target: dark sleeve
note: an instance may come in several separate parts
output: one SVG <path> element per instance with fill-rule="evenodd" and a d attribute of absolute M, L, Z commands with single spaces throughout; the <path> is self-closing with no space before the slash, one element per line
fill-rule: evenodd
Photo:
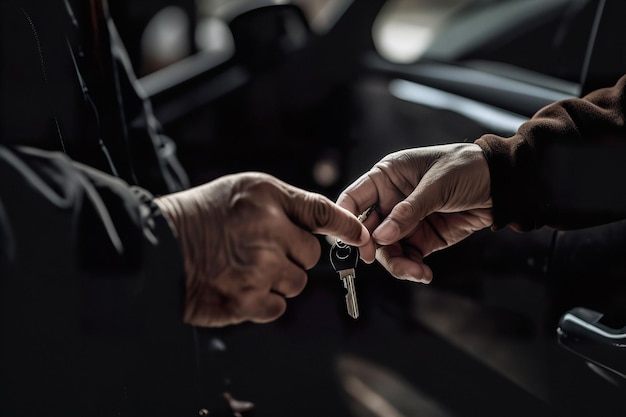
<path fill-rule="evenodd" d="M 614 87 L 597 90 L 582 98 L 560 101 L 546 107 L 521 126 L 516 135 L 506 139 L 495 135 L 485 135 L 476 141 L 485 153 L 490 167 L 495 229 L 509 226 L 518 230 L 532 230 L 546 225 L 561 229 L 572 229 L 602 224 L 626 218 L 626 193 L 623 184 L 626 173 L 626 130 L 625 126 L 626 80 L 624 75 Z"/>
<path fill-rule="evenodd" d="M 63 154 L 31 149 L 0 146 L 0 295 L 1 299 L 0 400 L 4 410 L 19 410 L 20 415 L 52 415 L 61 410 L 64 415 L 91 415 L 95 409 L 103 415 L 115 415 L 136 401 L 140 404 L 168 405 L 168 400 L 180 407 L 181 399 L 196 392 L 188 386 L 194 380 L 185 374 L 189 369 L 190 327 L 182 323 L 183 282 L 183 263 L 176 237 L 146 191 L 128 185 L 120 180 L 71 161 Z M 143 391 L 152 398 L 142 403 Z"/>
<path fill-rule="evenodd" d="M 170 320 L 181 320 L 181 309 L 183 268 L 180 248 L 167 221 L 160 213 L 148 192 L 138 187 L 130 187 L 120 180 L 69 160 L 64 154 L 25 148 L 0 147 L 0 261 L 2 281 L 20 281 L 24 288 L 45 287 L 49 297 L 67 304 L 76 295 L 83 301 L 80 310 L 81 324 L 86 332 L 107 326 L 107 331 L 117 331 L 127 324 L 125 316 L 137 302 L 150 310 L 145 313 L 156 318 L 171 315 Z M 70 294 L 66 287 L 80 288 L 81 294 Z M 111 295 L 111 301 L 104 294 Z"/>

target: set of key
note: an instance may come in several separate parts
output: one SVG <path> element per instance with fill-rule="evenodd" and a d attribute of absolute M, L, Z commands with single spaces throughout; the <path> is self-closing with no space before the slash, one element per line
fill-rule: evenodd
<path fill-rule="evenodd" d="M 354 246 L 348 245 L 338 239 L 331 247 L 330 252 L 330 261 L 333 268 L 338 274 L 346 291 L 345 299 L 347 311 L 349 316 L 355 319 L 359 317 L 359 309 L 356 295 L 355 280 L 355 272 L 360 256 L 359 248 Z M 375 207 L 373 206 L 357 217 L 359 221 L 363 222 Z"/>
<path fill-rule="evenodd" d="M 355 319 L 359 316 L 359 312 L 354 281 L 355 277 L 355 269 L 360 257 L 360 253 L 358 247 L 348 245 L 338 240 L 331 246 L 330 257 L 331 264 L 341 279 L 346 290 L 345 298 L 348 315 Z"/>

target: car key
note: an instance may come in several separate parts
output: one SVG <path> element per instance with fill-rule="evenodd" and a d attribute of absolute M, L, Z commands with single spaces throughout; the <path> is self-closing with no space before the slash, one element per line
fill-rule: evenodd
<path fill-rule="evenodd" d="M 346 303 L 348 314 L 355 319 L 359 317 L 359 312 L 354 281 L 355 277 L 355 269 L 360 257 L 359 247 L 348 245 L 340 240 L 337 240 L 332 246 L 330 252 L 330 258 L 331 264 L 341 279 L 346 290 Z M 374 204 L 364 212 L 360 214 L 357 218 L 361 223 L 365 221 L 370 214 L 375 210 L 376 206 Z"/>
<path fill-rule="evenodd" d="M 360 253 L 358 247 L 347 245 L 338 239 L 332 246 L 330 252 L 330 258 L 331 264 L 341 279 L 346 290 L 345 300 L 348 314 L 355 319 L 359 316 L 359 313 L 354 282 L 355 274 L 355 269 L 358 262 Z"/>

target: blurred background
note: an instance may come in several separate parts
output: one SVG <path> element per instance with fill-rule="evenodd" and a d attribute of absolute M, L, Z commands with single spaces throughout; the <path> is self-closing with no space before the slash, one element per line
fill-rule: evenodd
<path fill-rule="evenodd" d="M 134 67 L 164 129 L 177 143 L 179 155 L 195 185 L 234 171 L 261 170 L 335 200 L 340 191 L 389 152 L 411 147 L 475 140 L 486 132 L 509 136 L 538 109 L 554 101 L 579 96 L 595 88 L 612 85 L 626 69 L 624 2 L 617 0 L 137 0 L 110 0 L 111 11 L 128 49 Z M 429 286 L 396 281 L 377 265 L 358 265 L 356 283 L 361 317 L 353 321 L 345 312 L 343 287 L 325 255 L 309 275 L 309 284 L 301 296 L 289 301 L 288 314 L 273 323 L 201 331 L 201 345 L 214 351 L 214 362 L 206 368 L 238 398 L 255 402 L 254 416 L 347 416 L 351 417 L 468 416 L 623 416 L 626 412 L 621 381 L 559 344 L 557 332 L 560 317 L 572 308 L 582 306 L 606 313 L 615 329 L 623 326 L 626 232 L 623 222 L 597 228 L 563 233 L 545 229 L 523 234 L 505 230 L 480 232 L 455 247 L 427 258 L 435 277 Z M 324 254 L 330 248 L 320 236 Z"/>

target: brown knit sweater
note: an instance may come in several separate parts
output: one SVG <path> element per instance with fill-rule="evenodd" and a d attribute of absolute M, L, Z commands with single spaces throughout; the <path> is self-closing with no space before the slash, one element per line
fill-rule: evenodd
<path fill-rule="evenodd" d="M 514 136 L 505 138 L 490 134 L 482 136 L 476 142 L 484 151 L 490 167 L 495 229 L 507 226 L 524 231 L 547 225 L 561 229 L 573 229 L 606 223 L 626 218 L 626 130 L 625 126 L 626 108 L 626 74 L 613 87 L 597 90 L 580 99 L 570 99 L 554 103 L 540 110 L 527 122 L 522 125 Z"/>

